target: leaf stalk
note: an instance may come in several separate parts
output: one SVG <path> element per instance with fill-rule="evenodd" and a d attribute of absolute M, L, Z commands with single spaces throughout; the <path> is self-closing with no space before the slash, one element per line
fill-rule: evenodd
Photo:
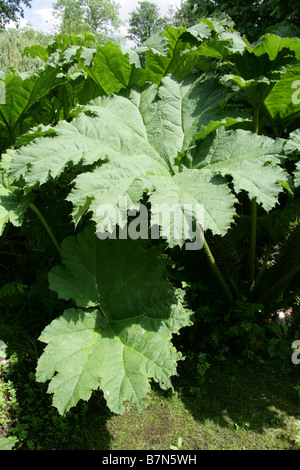
<path fill-rule="evenodd" d="M 249 264 L 250 286 L 250 290 L 252 290 L 254 286 L 255 278 L 256 251 L 257 227 L 257 202 L 255 196 L 251 201 L 251 232 L 250 236 L 249 259 Z M 259 135 L 259 107 L 255 107 L 253 115 L 253 132 Z"/>
<path fill-rule="evenodd" d="M 234 306 L 235 303 L 234 298 L 228 287 L 228 286 L 220 270 L 212 253 L 206 240 L 202 229 L 198 226 L 203 243 L 203 248 L 212 270 L 214 274 L 218 280 L 231 306 Z"/>
<path fill-rule="evenodd" d="M 49 236 L 57 250 L 60 256 L 61 256 L 61 250 L 60 246 L 55 237 L 50 227 L 42 214 L 36 206 L 31 202 L 29 202 L 28 205 L 39 218 L 47 232 Z"/>

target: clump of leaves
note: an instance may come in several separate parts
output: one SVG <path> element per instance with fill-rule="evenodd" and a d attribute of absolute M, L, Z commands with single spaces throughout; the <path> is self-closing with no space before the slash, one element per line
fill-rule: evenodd
<path fill-rule="evenodd" d="M 111 43 L 91 50 L 80 43 L 56 53 L 44 54 L 45 68 L 35 75 L 23 78 L 11 70 L 6 72 L 5 83 L 21 85 L 11 87 L 2 127 L 7 139 L 6 148 L 18 138 L 16 148 L 8 149 L 2 161 L 3 181 L 0 186 L 2 231 L 8 222 L 20 227 L 29 207 L 36 213 L 54 244 L 63 263 L 49 272 L 49 286 L 68 304 L 65 312 L 46 327 L 40 338 L 47 345 L 37 366 L 37 379 L 41 382 L 51 380 L 48 391 L 54 394 L 54 403 L 62 414 L 83 399 L 88 400 L 93 390 L 101 388 L 109 406 L 115 413 L 123 413 L 126 403 L 143 409 L 152 378 L 164 388 L 172 387 L 170 377 L 177 373 L 176 365 L 181 356 L 172 345 L 172 337 L 191 322 L 181 291 L 176 290 L 166 278 L 165 263 L 160 243 L 151 243 L 147 240 L 115 239 L 111 235 L 118 230 L 127 230 L 127 220 L 116 219 L 116 215 L 139 207 L 146 196 L 151 215 L 146 222 L 148 231 L 159 225 L 159 236 L 169 250 L 186 247 L 187 240 L 200 242 L 222 294 L 231 308 L 239 307 L 245 317 L 254 311 L 238 303 L 243 295 L 252 297 L 254 310 L 261 299 L 254 295 L 266 268 L 267 256 L 258 271 L 257 254 L 258 223 L 260 214 L 268 215 L 287 201 L 296 199 L 299 184 L 299 133 L 286 134 L 286 126 L 295 126 L 300 108 L 297 102 L 283 113 L 278 110 L 284 100 L 290 104 L 292 98 L 286 87 L 300 62 L 300 38 L 288 39 L 267 33 L 253 46 L 229 26 L 217 21 L 204 20 L 192 28 L 169 28 L 159 36 L 147 41 L 147 47 L 128 53 Z M 59 244 L 46 219 L 34 203 L 36 195 L 71 169 L 76 169 L 66 198 L 72 207 L 70 216 L 78 233 Z M 236 273 L 242 264 L 243 277 L 241 283 L 210 246 L 208 234 L 228 242 L 226 236 L 233 227 L 242 228 L 244 217 L 248 222 L 245 238 L 248 250 L 237 251 L 232 261 Z M 163 223 L 159 218 L 162 206 L 176 207 L 184 217 L 184 224 L 192 220 L 195 231 L 183 232 L 174 216 Z M 105 218 L 98 208 L 106 205 L 111 209 Z M 279 103 L 277 93 L 284 81 L 284 95 Z M 41 110 L 37 123 L 36 116 L 30 118 L 35 106 Z M 271 293 L 262 300 L 269 305 L 273 301 Z M 247 330 L 247 318 L 243 318 L 239 326 Z M 100 225 L 105 236 L 98 239 Z M 22 97 L 17 94 L 20 87 L 24 92 Z M 220 77 L 222 66 L 227 73 Z"/>

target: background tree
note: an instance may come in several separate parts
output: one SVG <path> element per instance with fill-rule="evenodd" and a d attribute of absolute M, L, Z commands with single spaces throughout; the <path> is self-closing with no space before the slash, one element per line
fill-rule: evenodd
<path fill-rule="evenodd" d="M 1 32 L 0 33 L 0 70 L 4 69 L 8 65 L 12 66 L 20 72 L 31 71 L 37 70 L 45 64 L 39 57 L 33 57 L 29 55 L 23 54 L 24 49 L 27 47 L 38 44 L 46 48 L 53 40 L 52 35 L 29 28 L 28 27 L 19 29 L 9 28 Z"/>
<path fill-rule="evenodd" d="M 181 25 L 185 27 L 190 27 L 198 22 L 199 18 L 204 17 L 210 16 L 212 11 L 210 3 L 210 0 L 203 0 L 201 3 L 201 8 L 196 1 L 186 0 L 181 0 L 180 8 L 178 8 L 174 15 L 174 22 L 173 20 L 175 26 L 179 26 Z"/>
<path fill-rule="evenodd" d="M 272 16 L 281 22 L 287 22 L 292 24 L 300 28 L 300 4 L 299 0 L 288 0 L 284 1 L 278 0 L 268 0 L 271 5 L 273 5 L 273 14 Z"/>
<path fill-rule="evenodd" d="M 235 24 L 235 27 L 240 33 L 245 35 L 251 41 L 257 40 L 265 32 L 267 28 L 281 22 L 288 23 L 300 27 L 300 4 L 298 0 L 287 0 L 283 3 L 282 0 L 257 0 L 253 1 L 245 0 L 184 0 L 175 15 L 174 22 L 176 26 L 181 25 L 188 27 L 198 22 L 200 18 L 207 17 L 221 17 L 224 13 L 230 16 Z"/>
<path fill-rule="evenodd" d="M 101 35 L 109 35 L 113 30 L 118 28 L 121 24 L 121 21 L 119 17 L 119 5 L 113 0 L 58 0 L 53 6 L 55 17 L 61 20 L 60 29 L 60 33 L 75 34 L 81 34 L 86 32 L 90 32 Z"/>
<path fill-rule="evenodd" d="M 82 4 L 85 10 L 84 17 L 87 24 L 89 24 L 91 29 L 94 34 L 100 31 L 104 33 L 108 32 L 109 27 L 117 28 L 121 25 L 121 21 L 119 17 L 119 10 L 120 6 L 113 0 L 91 0 L 85 1 Z"/>
<path fill-rule="evenodd" d="M 0 0 L 0 30 L 4 29 L 5 25 L 11 21 L 18 22 L 20 18 L 24 18 L 24 6 L 31 7 L 31 0 Z"/>
<path fill-rule="evenodd" d="M 135 42 L 139 46 L 149 38 L 156 32 L 164 29 L 167 25 L 169 21 L 169 18 L 160 16 L 159 9 L 156 4 L 151 2 L 145 1 L 139 1 L 136 9 L 130 13 L 128 33 L 129 32 L 127 37 Z"/>
<path fill-rule="evenodd" d="M 53 6 L 53 14 L 56 18 L 60 20 L 59 31 L 60 33 L 73 34 L 80 34 L 87 31 L 87 27 L 84 23 L 83 16 L 83 9 L 80 1 L 76 0 L 58 0 Z"/>

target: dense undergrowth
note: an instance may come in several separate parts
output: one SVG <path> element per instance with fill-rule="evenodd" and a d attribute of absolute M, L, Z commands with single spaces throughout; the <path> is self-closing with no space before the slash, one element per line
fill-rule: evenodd
<path fill-rule="evenodd" d="M 2 439 L 3 445 L 26 449 L 77 448 L 109 449 L 118 448 L 144 448 L 140 440 L 133 445 L 125 431 L 131 423 L 152 449 L 181 446 L 192 449 L 221 448 L 297 448 L 296 427 L 299 417 L 299 371 L 297 345 L 300 338 L 299 307 L 300 244 L 299 207 L 300 38 L 279 27 L 252 45 L 228 24 L 206 18 L 190 29 L 169 27 L 135 51 L 127 51 L 112 43 L 96 47 L 88 37 L 58 36 L 50 46 L 32 45 L 25 51 L 45 63 L 37 72 L 20 73 L 10 66 L 0 72 L 3 91 L 0 107 L 1 159 L 0 203 L 1 301 L 0 338 L 6 345 L 7 365 L 1 365 L 0 426 Z M 175 208 L 189 230 L 187 234 L 172 215 L 165 224 L 159 211 L 162 206 Z M 164 438 L 160 422 L 165 418 L 170 424 Z M 145 220 L 141 215 L 144 209 L 152 216 Z M 246 411 L 248 389 L 252 405 Z M 197 242 L 203 249 L 186 249 Z M 173 434 L 174 425 L 185 435 Z M 281 386 L 273 393 L 276 378 Z M 133 237 L 123 237 L 126 228 Z"/>
<path fill-rule="evenodd" d="M 53 406 L 46 384 L 37 383 L 35 379 L 36 362 L 42 351 L 38 338 L 38 330 L 43 327 L 39 312 L 44 312 L 49 300 L 45 295 L 45 299 L 33 299 L 39 308 L 25 309 L 26 318 L 15 309 L 14 323 L 9 317 L 4 317 L 0 327 L 1 334 L 9 346 L 7 352 L 11 362 L 1 367 L 1 416 L 0 427 L 2 436 L 10 436 L 15 449 L 38 450 L 170 450 L 175 447 L 185 450 L 252 450 L 299 450 L 298 430 L 299 416 L 299 380 L 296 368 L 291 362 L 289 349 L 294 329 L 285 335 L 284 341 L 286 348 L 281 348 L 281 353 L 275 348 L 275 355 L 263 354 L 242 340 L 243 336 L 222 337 L 222 342 L 214 340 L 220 333 L 220 323 L 216 320 L 205 328 L 200 318 L 192 336 L 187 328 L 175 341 L 175 345 L 187 358 L 178 365 L 178 376 L 173 378 L 174 392 L 161 390 L 153 384 L 146 409 L 139 413 L 134 407 L 121 415 L 116 415 L 108 410 L 102 391 L 94 392 L 89 402 L 82 401 L 65 416 L 61 416 Z M 39 293 L 48 294 L 45 280 L 39 284 Z M 40 327 L 33 329 L 33 318 Z M 47 323 L 52 316 L 48 310 L 49 318 L 43 320 Z M 20 301 L 25 294 L 20 293 Z M 210 309 L 214 302 L 210 299 Z"/>

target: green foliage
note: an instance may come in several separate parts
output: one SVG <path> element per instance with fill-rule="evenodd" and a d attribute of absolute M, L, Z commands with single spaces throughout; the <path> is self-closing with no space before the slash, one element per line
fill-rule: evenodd
<path fill-rule="evenodd" d="M 73 0 L 59 0 L 55 2 L 53 7 L 55 16 L 60 20 L 59 31 L 64 34 L 84 34 L 88 32 L 102 36 L 113 36 L 114 31 L 113 30 L 118 28 L 121 24 L 121 21 L 119 17 L 119 5 L 113 0 L 87 0 L 83 1 Z"/>
<path fill-rule="evenodd" d="M 13 436 L 8 436 L 12 424 L 11 420 L 11 416 L 17 408 L 17 393 L 14 384 L 9 376 L 8 369 L 8 364 L 0 362 L 0 450 L 12 450 L 17 442 L 17 438 Z"/>
<path fill-rule="evenodd" d="M 300 269 L 300 239 L 299 235 L 300 231 L 300 226 L 297 220 L 290 227 L 284 237 L 277 252 L 274 257 L 274 263 L 267 271 L 266 275 L 259 288 L 261 294 L 260 297 L 260 301 L 263 302 L 271 295 L 276 295 L 281 285 L 285 283 L 296 274 Z"/>
<path fill-rule="evenodd" d="M 11 436 L 9 437 L 4 437 L 0 438 L 0 450 L 13 450 L 13 448 L 15 445 L 17 441 L 17 438 Z"/>
<path fill-rule="evenodd" d="M 30 70 L 33 71 L 38 69 L 43 66 L 43 62 L 37 57 L 32 58 L 23 54 L 24 50 L 28 47 L 38 44 L 42 47 L 47 47 L 52 38 L 49 34 L 38 32 L 30 28 L 17 29 L 9 28 L 0 33 L 0 70 L 1 70 L 9 66 L 14 68 L 20 72 L 26 72 Z"/>
<path fill-rule="evenodd" d="M 172 387 L 168 376 L 176 374 L 176 362 L 180 356 L 172 347 L 170 341 L 173 334 L 177 333 L 180 328 L 189 324 L 189 312 L 182 307 L 179 294 L 175 293 L 164 279 L 159 260 L 155 250 L 147 250 L 135 241 L 103 242 L 94 237 L 94 227 L 90 226 L 76 238 L 65 239 L 62 248 L 62 258 L 66 267 L 55 267 L 49 274 L 50 288 L 58 292 L 59 297 L 67 300 L 74 299 L 78 309 L 69 309 L 45 329 L 40 340 L 49 344 L 39 361 L 37 371 L 37 380 L 44 382 L 57 372 L 49 387 L 49 392 L 54 393 L 54 403 L 62 415 L 81 399 L 87 400 L 91 396 L 91 391 L 101 386 L 108 405 L 114 413 L 122 413 L 124 409 L 123 403 L 135 404 L 139 410 L 146 405 L 144 400 L 149 389 L 148 378 L 152 378 L 164 388 Z M 78 258 L 74 260 L 73 254 L 75 247 Z M 64 346 L 68 343 L 68 352 Z"/>
<path fill-rule="evenodd" d="M 231 23 L 204 19 L 189 29 L 169 27 L 153 36 L 134 51 L 127 51 L 111 42 L 99 46 L 91 36 L 60 35 L 49 47 L 31 46 L 26 52 L 41 59 L 45 65 L 36 72 L 21 73 L 10 67 L 0 73 L 6 90 L 6 102 L 0 105 L 0 127 L 2 135 L 0 214 L 2 242 L 6 247 L 12 229 L 22 236 L 27 246 L 22 254 L 43 272 L 44 284 L 48 273 L 49 287 L 56 295 L 54 305 L 48 306 L 48 317 L 38 320 L 36 327 L 40 341 L 47 344 L 42 355 L 34 346 L 34 355 L 38 356 L 37 379 L 41 382 L 49 381 L 54 405 L 63 414 L 100 387 L 111 411 L 122 414 L 127 405 L 143 409 L 152 378 L 163 388 L 172 388 L 171 377 L 177 373 L 177 363 L 183 356 L 174 346 L 177 334 L 190 324 L 191 310 L 195 311 L 195 330 L 222 347 L 218 354 L 222 358 L 231 342 L 246 355 L 264 350 L 272 357 L 280 350 L 285 355 L 287 333 L 272 317 L 283 301 L 289 303 L 299 294 L 298 273 L 298 228 L 300 171 L 299 160 L 299 125 L 300 109 L 293 86 L 300 60 L 300 39 L 266 33 L 254 44 L 233 29 Z M 155 240 L 121 239 L 128 227 L 127 211 L 139 208 L 143 202 L 150 210 L 151 217 L 145 221 L 147 236 L 158 224 L 159 232 Z M 175 217 L 163 222 L 158 209 L 163 206 L 178 208 L 195 230 L 185 233 Z M 200 383 L 211 364 L 202 346 L 195 355 Z M 282 253 L 274 267 L 269 269 L 268 261 L 279 243 Z M 2 285 L 29 285 L 28 278 L 3 279 Z M 185 250 L 187 241 L 195 241 L 195 236 L 204 248 L 191 253 Z M 111 208 L 106 217 L 98 209 L 106 205 Z M 281 242 L 290 224 L 293 230 L 285 242 Z M 181 293 L 182 281 L 187 293 L 187 301 Z M 204 217 L 199 216 L 198 206 L 203 207 Z M 38 262 L 31 252 L 38 253 Z M 125 219 L 115 217 L 124 213 Z"/>
<path fill-rule="evenodd" d="M 24 293 L 24 288 L 25 290 L 26 286 L 18 283 L 10 283 L 6 284 L 0 288 L 0 298 L 7 297 L 11 297 L 20 293 Z"/>
<path fill-rule="evenodd" d="M 300 420 L 296 421 L 295 425 L 297 430 L 296 441 L 299 445 L 300 441 L 300 421 L 298 421 Z"/>
<path fill-rule="evenodd" d="M 258 40 L 268 29 L 279 23 L 286 25 L 292 24 L 299 28 L 300 26 L 300 13 L 298 1 L 290 0 L 284 3 L 279 0 L 247 1 L 249 0 L 238 1 L 218 0 L 214 1 L 210 0 L 186 0 L 181 3 L 180 8 L 176 11 L 174 20 L 176 25 L 181 25 L 189 27 L 197 23 L 202 18 L 209 17 L 213 17 L 221 20 L 230 21 L 240 33 L 247 36 L 250 41 Z"/>
<path fill-rule="evenodd" d="M 160 16 L 159 9 L 156 4 L 151 2 L 145 1 L 139 1 L 137 6 L 135 10 L 130 13 L 129 18 L 128 38 L 132 40 L 139 46 L 143 44 L 146 40 L 153 36 L 156 32 L 161 31 L 167 26 L 168 18 Z"/>
<path fill-rule="evenodd" d="M 31 0 L 0 0 L 0 30 L 4 29 L 5 25 L 11 21 L 18 22 L 20 17 L 24 17 L 24 7 L 31 7 Z"/>

